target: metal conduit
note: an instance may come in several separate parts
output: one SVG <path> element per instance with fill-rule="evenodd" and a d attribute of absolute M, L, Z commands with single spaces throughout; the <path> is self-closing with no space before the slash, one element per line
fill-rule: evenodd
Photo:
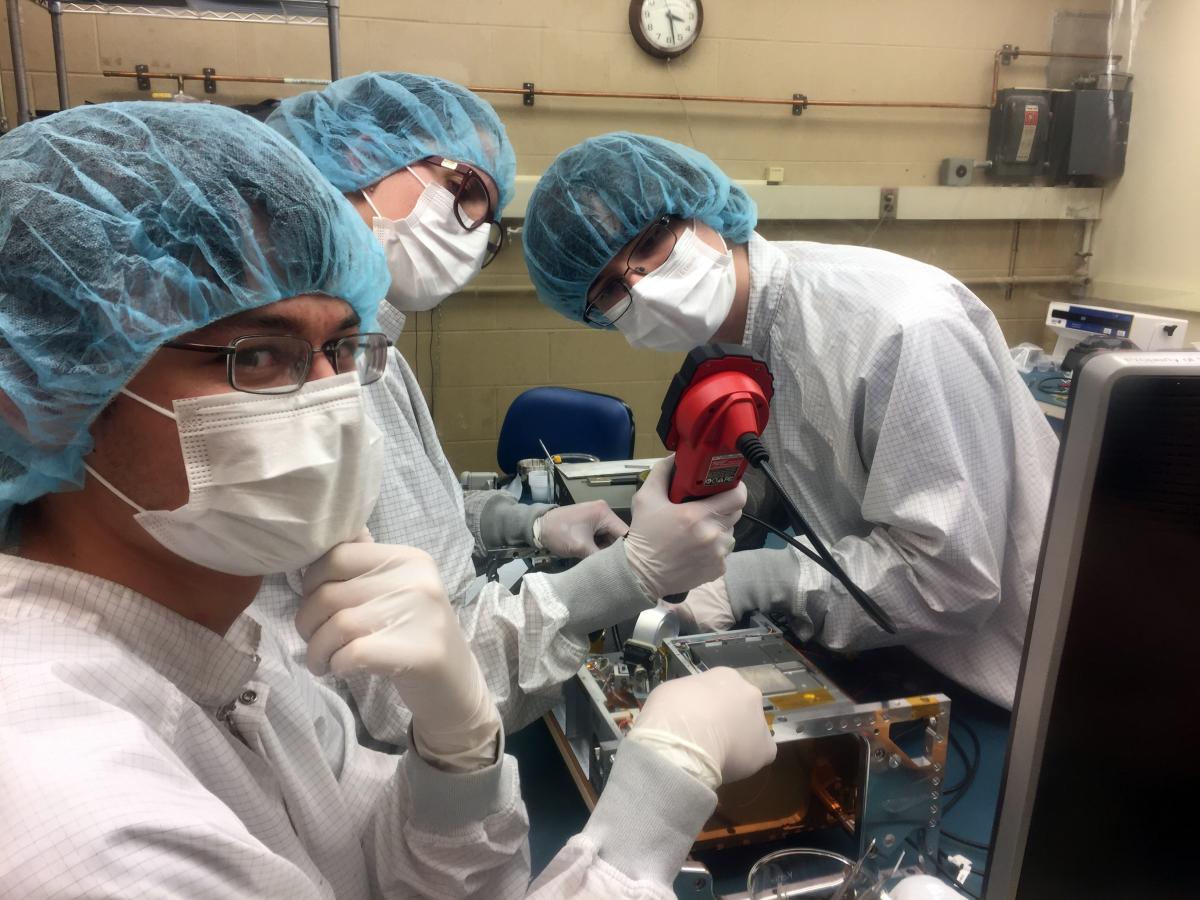
<path fill-rule="evenodd" d="M 69 108 L 69 100 L 66 59 L 64 47 L 62 17 L 63 13 L 62 4 L 59 0 L 55 0 L 47 6 L 51 22 L 52 43 L 56 67 L 56 79 L 60 110 L 65 110 Z"/>
<path fill-rule="evenodd" d="M 996 51 L 994 59 L 991 94 L 989 108 L 994 107 L 997 101 L 1000 70 L 1002 64 L 1006 64 L 1022 56 L 1045 58 L 1060 58 L 1104 61 L 1110 63 L 1119 62 L 1123 57 L 1119 55 L 1071 53 L 1048 51 L 1029 51 L 1010 45 L 1006 45 Z"/>
<path fill-rule="evenodd" d="M 26 69 L 20 20 L 19 0 L 6 0 L 10 42 L 14 72 L 15 91 L 17 104 L 17 125 L 30 121 L 30 112 L 26 74 Z"/>
<path fill-rule="evenodd" d="M 327 12 L 327 26 L 330 49 L 330 64 L 331 80 L 338 80 L 341 76 L 340 27 L 340 0 L 327 0 L 326 4 Z"/>

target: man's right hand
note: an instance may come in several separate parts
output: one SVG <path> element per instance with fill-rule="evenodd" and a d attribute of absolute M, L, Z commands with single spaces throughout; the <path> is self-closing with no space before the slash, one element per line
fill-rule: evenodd
<path fill-rule="evenodd" d="M 743 780 L 775 760 L 776 748 L 763 714 L 762 693 L 731 668 L 719 667 L 700 674 L 663 682 L 651 692 L 626 740 L 645 743 L 715 791 L 721 784 Z"/>
<path fill-rule="evenodd" d="M 303 580 L 304 597 L 296 618 L 296 628 L 308 644 L 307 665 L 316 676 L 331 672 L 340 678 L 362 672 L 390 678 L 413 715 L 413 740 L 422 757 L 448 771 L 462 772 L 485 767 L 495 761 L 501 722 L 478 662 L 466 642 L 432 557 L 416 548 L 359 541 L 339 544 L 306 570 Z"/>
<path fill-rule="evenodd" d="M 725 570 L 725 560 L 734 546 L 733 529 L 741 514 L 747 495 L 745 484 L 706 498 L 678 504 L 669 501 L 668 491 L 674 467 L 674 456 L 656 464 L 633 498 L 631 527 L 624 541 L 626 555 L 632 569 L 649 597 L 655 599 L 687 591 L 699 585 L 721 577 Z"/>

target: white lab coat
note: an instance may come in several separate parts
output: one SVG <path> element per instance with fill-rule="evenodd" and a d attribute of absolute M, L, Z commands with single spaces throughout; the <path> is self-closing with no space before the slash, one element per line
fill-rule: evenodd
<path fill-rule="evenodd" d="M 0 554 L 0 896 L 16 898 L 251 897 L 321 900 L 379 897 L 499 898 L 528 896 L 527 825 L 515 761 L 507 756 L 483 771 L 456 776 L 436 769 L 412 752 L 400 756 L 372 751 L 356 743 L 354 718 L 343 700 L 315 679 L 299 676 L 285 650 L 249 616 L 242 615 L 223 638 L 122 586 L 75 571 Z M 531 898 L 671 898 L 668 886 L 715 801 L 715 793 L 645 746 L 626 743 L 613 769 L 611 782 L 587 827 L 552 863 Z"/>
<path fill-rule="evenodd" d="M 415 546 L 429 553 L 436 562 L 469 643 L 479 661 L 507 730 L 517 730 L 550 709 L 560 695 L 562 684 L 576 674 L 588 650 L 588 632 L 635 616 L 650 605 L 637 583 L 619 543 L 590 557 L 563 574 L 526 576 L 517 595 L 492 582 L 471 597 L 475 576 L 472 552 L 476 545 L 484 496 L 476 495 L 466 510 L 461 489 L 439 443 L 432 418 L 414 375 L 401 355 L 392 348 L 384 378 L 363 390 L 368 413 L 385 435 L 385 456 L 382 492 L 367 525 L 377 542 Z M 363 723 L 373 738 L 404 749 L 411 715 L 388 680 L 359 676 L 343 681 L 327 676 L 323 682 L 352 700 Z M 293 623 L 300 601 L 298 575 L 268 576 L 250 612 L 281 640 L 301 668 L 306 648 Z M 403 328 L 403 316 L 385 303 L 380 310 L 380 326 L 394 340 Z"/>
<path fill-rule="evenodd" d="M 770 421 L 763 438 L 778 477 L 845 570 L 896 621 L 901 633 L 893 639 L 875 625 L 831 576 L 793 550 L 760 550 L 733 554 L 725 581 L 736 613 L 755 607 L 787 610 L 801 634 L 843 651 L 903 641 L 931 665 L 995 703 L 1012 706 L 1058 442 L 1014 368 L 995 316 L 967 288 L 940 269 L 880 250 L 805 242 L 773 243 L 755 235 L 749 244 L 750 296 L 744 343 L 767 361 L 776 381 Z"/>

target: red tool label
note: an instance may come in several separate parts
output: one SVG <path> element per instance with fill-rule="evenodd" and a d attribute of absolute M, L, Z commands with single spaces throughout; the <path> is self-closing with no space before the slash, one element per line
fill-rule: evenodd
<path fill-rule="evenodd" d="M 730 483 L 736 479 L 743 457 L 741 453 L 715 455 L 710 459 L 707 473 L 703 483 L 706 487 Z"/>

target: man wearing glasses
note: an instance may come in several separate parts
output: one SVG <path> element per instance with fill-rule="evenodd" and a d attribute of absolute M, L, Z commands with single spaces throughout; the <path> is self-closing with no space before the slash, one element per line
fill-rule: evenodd
<path fill-rule="evenodd" d="M 980 300 L 946 272 L 881 250 L 803 242 L 768 242 L 755 233 L 755 205 L 710 159 L 690 148 L 649 136 L 615 132 L 586 141 L 562 153 L 541 177 L 528 206 L 523 238 L 527 266 L 542 302 L 574 320 L 621 332 L 632 345 L 677 352 L 711 340 L 744 344 L 768 361 L 776 382 L 769 426 L 762 437 L 783 484 L 846 573 L 899 625 L 899 637 L 888 635 L 855 603 L 841 583 L 791 549 L 742 551 L 730 557 L 725 577 L 692 592 L 679 611 L 703 630 L 729 627 L 752 608 L 787 612 L 797 633 L 843 651 L 903 641 L 935 668 L 998 705 L 1012 704 L 1057 448 L 1053 434 L 1016 373 L 995 318 Z M 784 512 L 752 471 L 752 511 L 785 527 Z"/>
<path fill-rule="evenodd" d="M 381 252 L 344 202 L 288 144 L 250 118 L 218 106 L 127 103 L 80 107 L 23 126 L 0 141 L 0 524 L 5 537 L 0 570 L 0 896 L 22 898 L 172 896 L 359 900 L 368 897 L 524 897 L 528 888 L 527 824 L 515 761 L 504 755 L 500 716 L 431 558 L 417 548 L 373 544 L 361 530 L 378 493 L 384 446 L 361 397 L 384 374 L 386 337 L 368 331 L 388 280 Z M 775 757 L 758 690 L 727 668 L 656 688 L 617 755 L 607 789 L 587 827 L 554 859 L 532 898 L 664 898 L 699 828 L 715 807 L 717 786 L 752 774 Z M 246 612 L 265 573 L 304 567 L 304 603 L 295 619 L 312 673 L 374 672 L 410 710 L 411 750 L 399 757 L 362 746 L 350 706 L 325 684 L 301 675 L 287 643 Z"/>
<path fill-rule="evenodd" d="M 602 501 L 559 508 L 519 504 L 505 491 L 463 493 L 444 455 L 417 380 L 399 352 L 391 348 L 385 376 L 363 392 L 370 417 L 384 433 L 386 450 L 382 487 L 368 526 L 376 542 L 418 546 L 434 558 L 509 730 L 520 728 L 547 710 L 584 660 L 589 632 L 633 617 L 669 591 L 666 583 L 681 577 L 699 585 L 701 571 L 721 570 L 744 493 L 739 490 L 698 504 L 649 506 L 650 490 L 634 516 L 633 535 L 623 541 L 627 528 Z M 266 122 L 294 144 L 347 196 L 384 247 L 393 281 L 379 316 L 380 328 L 394 340 L 403 326 L 403 311 L 427 310 L 461 287 L 494 257 L 503 240 L 498 217 L 514 191 L 515 157 L 500 120 L 490 106 L 462 86 L 430 76 L 381 72 L 358 75 L 284 101 Z M 535 544 L 563 557 L 589 557 L 567 573 L 525 577 L 518 595 L 492 582 L 470 597 L 476 577 L 472 556 L 490 547 Z M 407 747 L 410 712 L 386 680 L 359 675 L 334 682 L 357 710 L 371 737 L 397 747 Z M 303 588 L 297 574 L 267 578 L 254 609 L 289 645 L 301 668 L 306 647 L 294 624 Z M 650 488 L 665 480 L 666 470 L 657 474 Z"/>

